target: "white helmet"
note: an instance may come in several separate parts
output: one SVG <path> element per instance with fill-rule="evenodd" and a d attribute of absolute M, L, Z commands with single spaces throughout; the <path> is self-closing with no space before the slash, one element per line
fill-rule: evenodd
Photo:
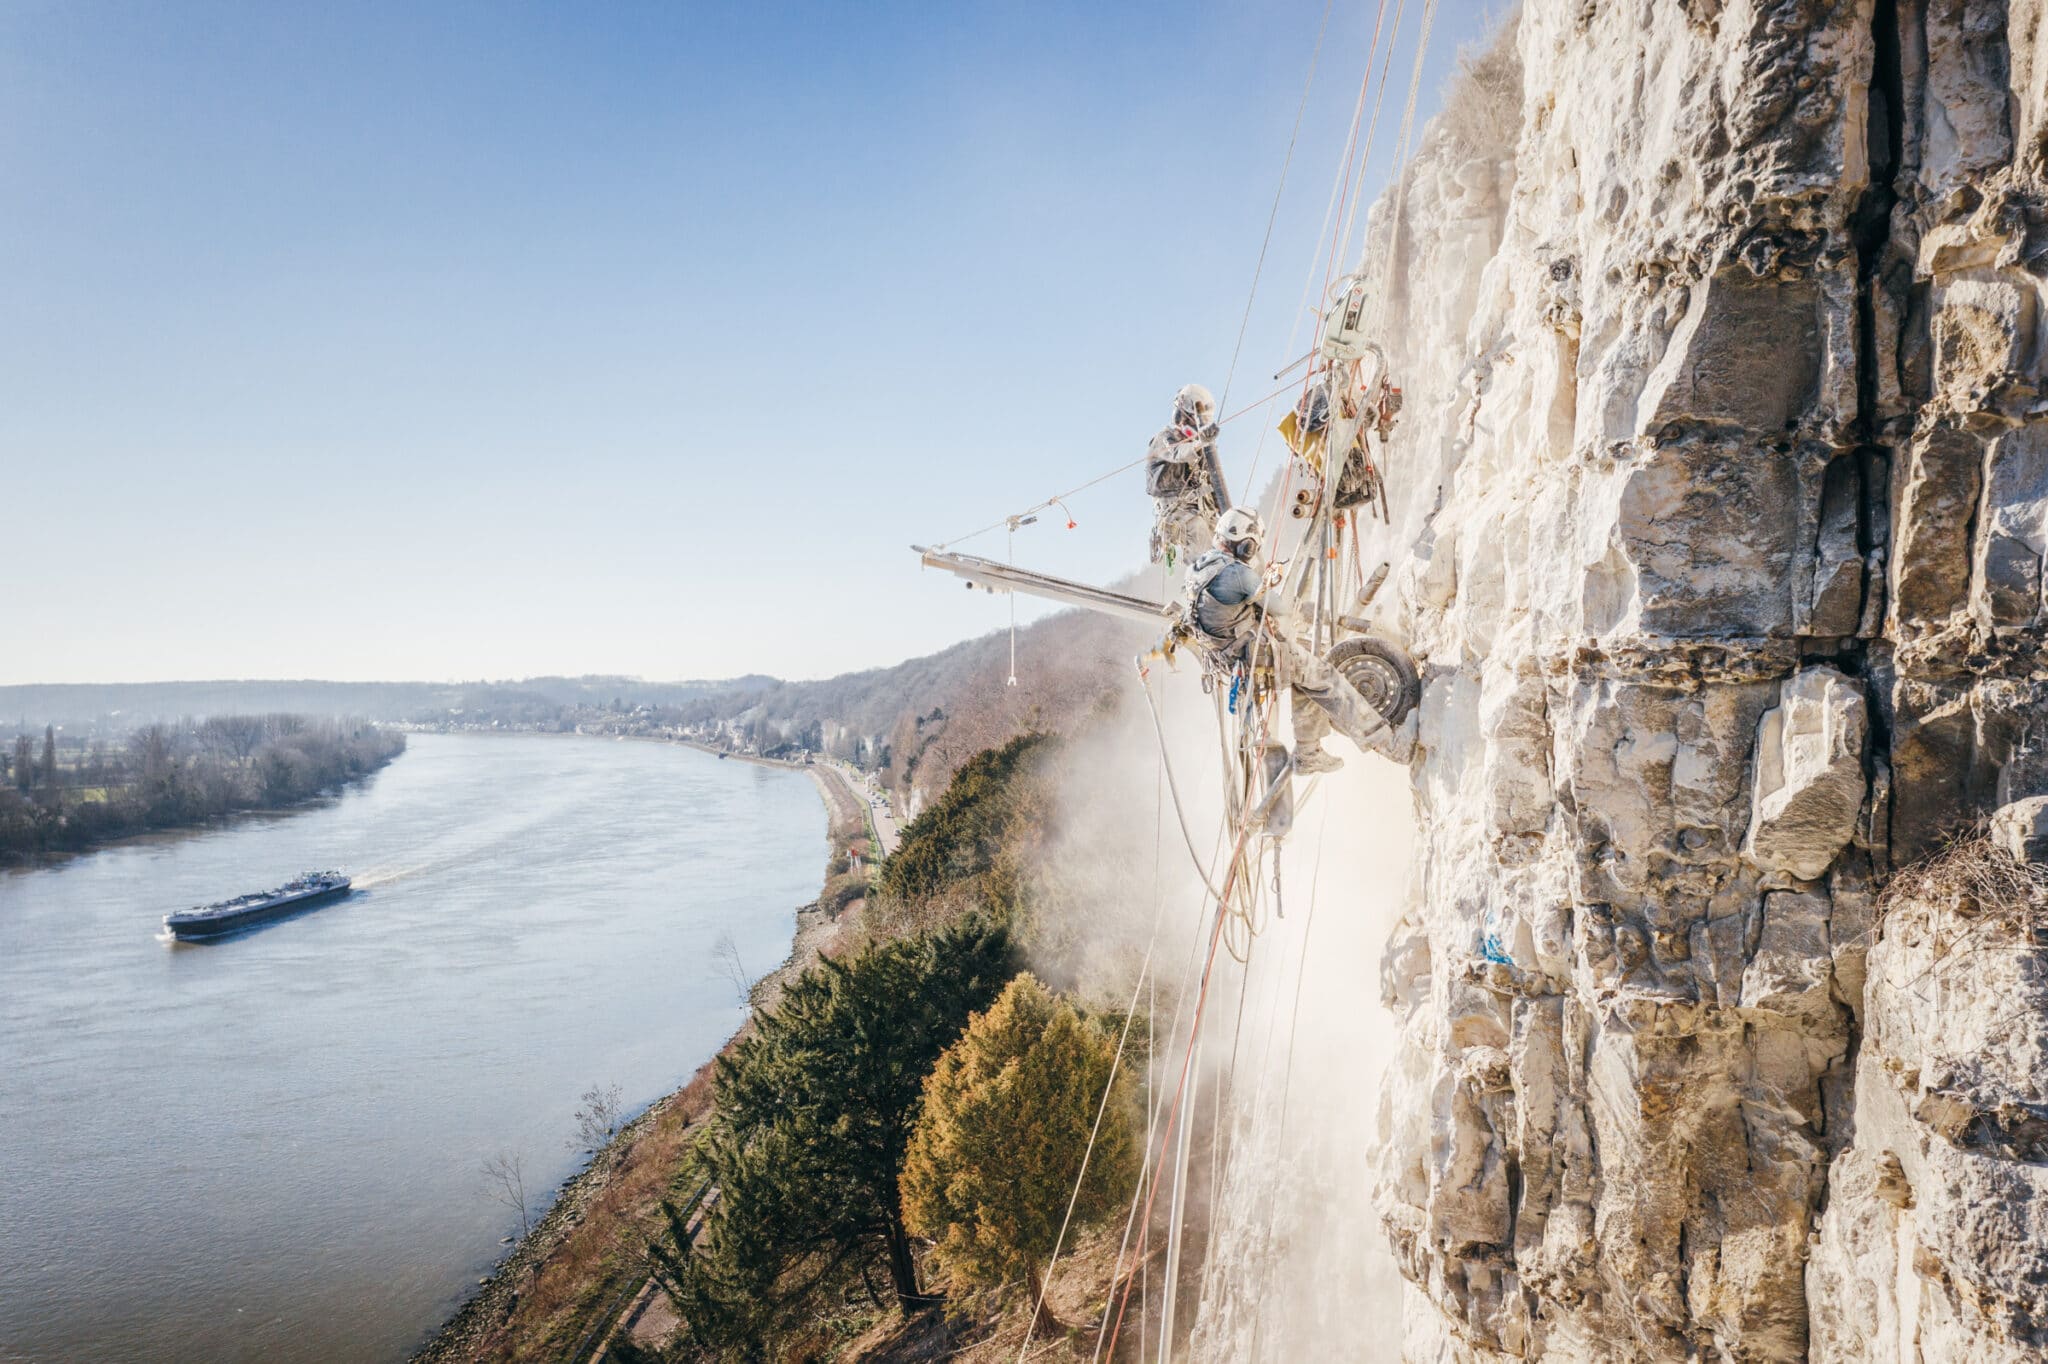
<path fill-rule="evenodd" d="M 1217 523 L 1214 537 L 1217 547 L 1226 549 L 1248 541 L 1255 549 L 1263 542 L 1264 530 L 1262 520 L 1254 510 L 1246 506 L 1237 506 L 1226 511 Z"/>
<path fill-rule="evenodd" d="M 1199 384 L 1188 384 L 1179 389 L 1175 396 L 1175 418 L 1184 424 L 1200 428 L 1209 424 L 1215 420 L 1216 402 L 1214 395 L 1207 387 Z"/>

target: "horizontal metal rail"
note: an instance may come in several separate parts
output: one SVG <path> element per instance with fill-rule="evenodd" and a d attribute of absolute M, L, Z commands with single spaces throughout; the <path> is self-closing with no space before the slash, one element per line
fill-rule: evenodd
<path fill-rule="evenodd" d="M 1153 625 L 1171 624 L 1179 614 L 1175 606 L 1064 579 L 976 556 L 913 546 L 925 567 L 942 569 L 964 579 L 968 585 L 994 593 L 1020 593 Z"/>

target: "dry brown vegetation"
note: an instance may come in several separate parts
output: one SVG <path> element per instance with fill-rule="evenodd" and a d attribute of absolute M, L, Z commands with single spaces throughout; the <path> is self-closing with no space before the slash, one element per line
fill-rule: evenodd
<path fill-rule="evenodd" d="M 1522 120 L 1523 73 L 1517 42 L 1516 10 L 1511 9 L 1504 17 L 1490 21 L 1486 36 L 1458 50 L 1458 67 L 1445 92 L 1442 108 L 1430 131 L 1449 140 L 1467 156 L 1501 158 L 1512 151 Z"/>
<path fill-rule="evenodd" d="M 1895 873 L 1878 900 L 1881 915 L 1910 900 L 1954 912 L 1963 917 L 2001 916 L 2011 918 L 2016 926 L 2048 919 L 2048 867 L 2020 861 L 1993 841 L 1981 821 L 1949 842 L 1943 849 Z"/>
<path fill-rule="evenodd" d="M 686 1085 L 627 1126 L 610 1148 L 608 1161 L 597 1161 L 566 1188 L 557 1203 L 484 1288 L 416 1358 L 422 1361 L 513 1361 L 565 1359 L 602 1322 L 645 1277 L 642 1248 L 661 1226 L 660 1202 L 688 1180 L 690 1147 L 713 1106 L 712 1067 L 707 1061 Z"/>

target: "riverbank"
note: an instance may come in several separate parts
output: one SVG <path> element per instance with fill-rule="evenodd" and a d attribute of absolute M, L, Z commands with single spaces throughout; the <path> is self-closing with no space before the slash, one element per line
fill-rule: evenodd
<path fill-rule="evenodd" d="M 227 717 L 199 725 L 153 726 L 137 735 L 131 752 L 60 765 L 53 744 L 42 766 L 29 766 L 31 785 L 0 787 L 0 868 L 34 865 L 54 858 L 84 854 L 137 839 L 218 827 L 248 816 L 287 815 L 342 792 L 382 770 L 407 749 L 404 734 L 367 725 L 309 721 L 299 717 Z"/>
<path fill-rule="evenodd" d="M 713 1108 L 715 1059 L 707 1059 L 683 1086 L 655 1101 L 562 1186 L 553 1204 L 446 1323 L 413 1355 L 414 1364 L 453 1364 L 457 1361 L 591 1360 L 599 1357 L 617 1328 L 643 1341 L 659 1339 L 675 1324 L 650 1304 L 644 1248 L 666 1228 L 660 1203 L 688 1199 L 694 1177 L 690 1149 Z M 750 987 L 750 1014 L 775 1007 L 787 985 L 823 957 L 841 953 L 861 938 L 862 902 L 846 895 L 854 874 L 839 869 L 870 837 L 866 803 L 842 772 L 826 767 L 729 754 L 760 765 L 811 771 L 826 806 L 831 855 L 820 897 L 797 910 L 795 932 L 783 963 Z M 747 1034 L 749 1020 L 718 1050 L 721 1055 Z"/>

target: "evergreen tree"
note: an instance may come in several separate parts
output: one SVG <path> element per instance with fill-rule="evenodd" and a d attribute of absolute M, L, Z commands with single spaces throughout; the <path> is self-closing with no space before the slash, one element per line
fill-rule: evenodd
<path fill-rule="evenodd" d="M 47 787 L 54 787 L 56 783 L 56 754 L 53 725 L 46 725 L 42 762 L 42 784 Z"/>
<path fill-rule="evenodd" d="M 27 733 L 23 732 L 16 737 L 12 765 L 12 776 L 17 789 L 27 792 L 33 784 L 34 776 L 33 745 Z"/>
<path fill-rule="evenodd" d="M 944 792 L 903 829 L 899 849 L 884 862 L 877 887 L 884 919 L 918 918 L 918 910 L 948 902 L 986 907 L 1006 916 L 1020 906 L 1027 841 L 1022 835 L 1043 820 L 1046 802 L 1036 759 L 1048 741 L 1045 735 L 1027 734 L 976 755 L 959 769 Z"/>
<path fill-rule="evenodd" d="M 1135 1102 L 1128 1072 L 1118 1073 L 1106 1107 L 1102 1100 L 1114 1067 L 1115 1045 L 1027 973 L 1014 979 L 991 1010 L 976 1016 L 925 1081 L 922 1109 L 900 1181 L 904 1214 L 912 1233 L 933 1240 L 948 1277 L 959 1287 L 993 1287 L 1022 1279 L 1036 1302 L 1041 1297 L 1042 1275 L 1072 1198 L 1074 1227 L 1088 1226 L 1122 1207 L 1138 1171 Z M 1099 1111 L 1103 1119 L 1091 1154 L 1088 1143 Z"/>
<path fill-rule="evenodd" d="M 656 1271 L 700 1345 L 746 1356 L 773 1333 L 785 1312 L 823 1282 L 862 1275 L 879 1263 L 905 1309 L 924 1303 L 898 1197 L 898 1184 L 926 1073 L 975 1012 L 991 1004 L 1015 969 L 1008 930 L 974 918 L 948 929 L 871 947 L 849 961 L 825 960 L 789 987 L 776 1011 L 756 1018 L 754 1030 L 717 1062 L 717 1118 L 702 1156 L 718 1194 L 694 1253 L 664 1245 L 651 1248 Z"/>

